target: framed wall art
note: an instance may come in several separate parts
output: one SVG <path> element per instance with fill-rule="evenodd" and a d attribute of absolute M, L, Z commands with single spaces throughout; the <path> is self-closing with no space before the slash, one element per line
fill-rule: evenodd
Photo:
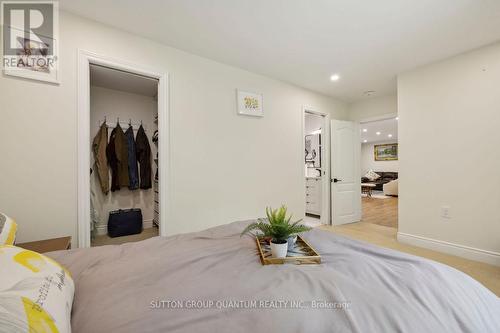
<path fill-rule="evenodd" d="M 58 1 L 41 1 L 37 2 L 21 1 L 2 1 L 1 7 L 2 11 L 1 22 L 4 28 L 2 34 L 3 53 L 2 69 L 6 75 L 59 84 L 58 47 L 59 30 L 58 11 Z"/>
<path fill-rule="evenodd" d="M 237 90 L 237 113 L 241 115 L 253 116 L 258 117 L 263 117 L 263 98 L 262 94 L 248 92 Z"/>
<path fill-rule="evenodd" d="M 390 144 L 385 144 L 375 145 L 374 148 L 374 160 L 377 161 L 383 161 L 398 160 L 398 145 L 397 143 L 394 143 Z"/>

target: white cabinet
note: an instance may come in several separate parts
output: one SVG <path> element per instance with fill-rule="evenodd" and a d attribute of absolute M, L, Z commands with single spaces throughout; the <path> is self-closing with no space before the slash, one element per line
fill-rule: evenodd
<path fill-rule="evenodd" d="M 320 177 L 306 177 L 306 213 L 310 214 L 319 215 L 321 214 L 321 205 L 322 183 Z"/>

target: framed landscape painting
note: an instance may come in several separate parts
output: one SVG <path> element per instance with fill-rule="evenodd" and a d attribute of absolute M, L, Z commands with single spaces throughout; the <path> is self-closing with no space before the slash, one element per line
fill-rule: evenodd
<path fill-rule="evenodd" d="M 374 157 L 375 161 L 383 161 L 398 160 L 398 145 L 397 143 L 394 143 L 390 144 L 385 144 L 375 145 L 374 148 Z"/>

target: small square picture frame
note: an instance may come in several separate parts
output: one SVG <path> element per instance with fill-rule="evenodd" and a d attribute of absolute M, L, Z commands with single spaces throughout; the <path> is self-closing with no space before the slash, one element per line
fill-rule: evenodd
<path fill-rule="evenodd" d="M 244 91 L 238 89 L 236 90 L 237 102 L 237 114 L 242 115 L 256 117 L 263 117 L 263 96 L 262 94 Z"/>

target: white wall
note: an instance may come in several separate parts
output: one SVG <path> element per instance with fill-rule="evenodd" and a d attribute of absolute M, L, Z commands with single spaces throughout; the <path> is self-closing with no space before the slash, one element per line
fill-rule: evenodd
<path fill-rule="evenodd" d="M 414 236 L 420 236 L 421 245 L 436 246 L 442 249 L 500 265 L 500 134 L 500 45 L 499 43 L 400 75 L 398 79 L 399 118 L 400 170 L 399 232 L 403 233 L 401 240 L 419 242 Z M 450 219 L 440 217 L 442 206 L 450 206 Z M 446 242 L 458 245 L 454 247 L 441 242 Z M 432 244 L 428 239 L 438 240 Z"/>
<path fill-rule="evenodd" d="M 367 120 L 390 114 L 390 115 L 394 115 L 398 113 L 397 95 L 388 95 L 386 96 L 376 97 L 370 98 L 349 104 L 348 107 L 348 114 L 349 120 L 358 121 Z"/>
<path fill-rule="evenodd" d="M 391 161 L 375 161 L 374 154 L 374 146 L 380 144 L 386 144 L 393 143 L 396 141 L 392 140 L 393 141 L 386 141 L 370 143 L 361 143 L 361 176 L 365 175 L 367 171 L 371 170 L 375 171 L 394 172 L 399 172 L 399 160 Z"/>
<path fill-rule="evenodd" d="M 156 158 L 157 149 L 155 144 L 152 141 L 152 135 L 158 128 L 154 122 L 154 118 L 157 113 L 157 101 L 152 97 L 124 92 L 101 87 L 91 86 L 90 121 L 90 136 L 92 141 L 104 119 L 106 115 L 108 124 L 114 124 L 119 116 L 121 122 L 128 122 L 130 118 L 133 124 L 142 122 L 149 140 L 152 152 L 152 159 Z M 127 188 L 122 188 L 118 191 L 110 192 L 105 196 L 98 186 L 96 192 L 97 199 L 101 204 L 98 211 L 100 219 L 98 226 L 98 231 L 106 233 L 106 229 L 109 212 L 118 209 L 139 208 L 141 209 L 145 226 L 151 226 L 154 215 L 154 193 L 153 189 L 139 189 L 131 191 Z M 152 161 L 153 178 L 156 171 L 156 164 Z M 95 162 L 92 154 L 91 159 L 91 165 Z M 111 136 L 111 127 L 108 131 L 108 136 Z M 121 126 L 125 132 L 128 127 Z M 134 136 L 138 132 L 134 130 Z"/>
<path fill-rule="evenodd" d="M 0 124 L 0 209 L 19 222 L 19 242 L 66 235 L 72 235 L 76 245 L 77 171 L 77 49 L 83 49 L 161 70 L 170 73 L 171 169 L 170 198 L 167 234 L 198 230 L 236 220 L 262 216 L 265 206 L 285 203 L 296 216 L 304 216 L 304 176 L 302 141 L 302 105 L 310 105 L 319 111 L 330 112 L 333 118 L 346 119 L 345 105 L 331 98 L 252 73 L 180 51 L 67 13 L 62 12 L 60 19 L 60 56 L 61 82 L 58 86 L 4 76 L 0 78 L 0 103 L 2 120 Z M 235 108 L 235 92 L 236 88 L 264 93 L 264 118 L 251 118 L 237 115 Z"/>

